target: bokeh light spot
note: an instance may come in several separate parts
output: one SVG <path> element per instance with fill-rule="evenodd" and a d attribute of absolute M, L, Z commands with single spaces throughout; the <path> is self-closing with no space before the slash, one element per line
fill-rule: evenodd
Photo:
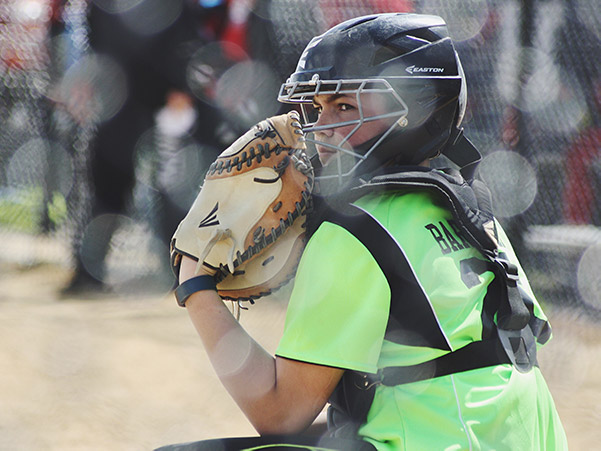
<path fill-rule="evenodd" d="M 578 264 L 577 273 L 577 284 L 579 293 L 585 303 L 597 309 L 601 309 L 601 273 L 599 269 L 601 266 L 601 242 L 589 246 L 584 252 Z"/>
<path fill-rule="evenodd" d="M 24 188 L 48 184 L 51 189 L 59 191 L 66 196 L 72 188 L 74 179 L 72 161 L 67 152 L 56 143 L 50 142 L 40 138 L 36 138 L 26 142 L 11 156 L 6 173 L 8 185 L 15 188 Z"/>
<path fill-rule="evenodd" d="M 141 3 L 146 0 L 92 0 L 95 5 L 107 12 L 112 14 L 121 13 L 129 10 L 135 7 Z"/>
<path fill-rule="evenodd" d="M 68 69 L 61 83 L 60 90 L 60 101 L 66 104 L 71 113 L 83 122 L 92 118 L 99 121 L 105 121 L 117 114 L 124 104 L 128 94 L 127 80 L 124 72 L 120 65 L 112 58 L 106 55 L 91 54 L 84 57 Z"/>
<path fill-rule="evenodd" d="M 587 105 L 581 90 L 565 85 L 561 85 L 555 99 L 549 104 L 548 108 L 543 108 L 535 110 L 532 114 L 532 119 L 541 129 L 554 133 L 563 133 L 567 134 L 576 130 L 580 127 L 587 116 Z"/>
<path fill-rule="evenodd" d="M 233 376 L 242 372 L 251 354 L 252 344 L 250 337 L 240 335 L 236 329 L 227 333 L 223 334 L 212 353 L 214 357 L 213 364 L 219 377 L 224 377 Z M 246 341 L 240 339 L 246 337 Z"/>
<path fill-rule="evenodd" d="M 242 124 L 246 127 L 250 127 L 266 117 L 272 116 L 278 109 L 277 94 L 279 83 L 273 71 L 267 65 L 254 61 L 244 61 L 233 66 L 224 73 L 217 82 L 216 93 L 217 104 L 229 114 L 233 115 Z"/>
<path fill-rule="evenodd" d="M 225 71 L 233 65 L 232 60 L 227 55 L 241 55 L 246 60 L 246 55 L 243 49 L 233 43 L 224 41 L 215 41 L 207 44 L 196 50 L 190 59 L 186 69 L 186 79 L 188 86 L 194 95 L 201 100 L 212 101 L 215 94 L 216 84 Z"/>
<path fill-rule="evenodd" d="M 487 185 L 491 192 L 493 203 L 493 212 L 497 217 L 506 218 L 514 216 L 524 212 L 533 202 L 537 193 L 537 181 L 535 171 L 527 160 L 519 154 L 509 151 L 497 151 L 488 155 L 483 159 L 478 168 L 478 175 Z"/>
<path fill-rule="evenodd" d="M 426 3 L 421 9 L 420 13 L 436 15 L 441 15 L 441 11 L 445 11 L 444 18 L 447 24 L 452 39 L 456 42 L 463 41 L 474 37 L 480 32 L 489 16 L 488 3 L 486 0 L 467 0 L 454 3 L 452 8 L 448 8 L 448 2 L 445 0 L 434 0 Z"/>
<path fill-rule="evenodd" d="M 146 293 L 154 293 L 167 294 L 171 288 L 174 280 L 165 263 L 168 261 L 168 247 L 152 232 L 147 224 L 135 221 L 124 216 L 117 217 L 118 225 L 111 238 L 109 251 L 106 257 L 106 269 L 104 273 L 104 281 L 117 293 L 123 297 L 130 297 L 135 294 Z"/>
<path fill-rule="evenodd" d="M 498 66 L 497 87 L 504 101 L 523 111 L 532 112 L 543 109 L 559 99 L 561 91 L 561 78 L 559 69 L 552 56 L 542 51 L 532 48 L 523 48 L 520 53 L 518 48 L 500 54 Z M 522 78 L 518 77 L 518 73 L 523 73 Z M 518 56 L 516 59 L 516 51 Z"/>
<path fill-rule="evenodd" d="M 183 0 L 143 0 L 133 7 L 121 15 L 124 23 L 133 31 L 141 35 L 153 35 L 161 32 L 173 24 L 181 14 L 183 9 Z"/>

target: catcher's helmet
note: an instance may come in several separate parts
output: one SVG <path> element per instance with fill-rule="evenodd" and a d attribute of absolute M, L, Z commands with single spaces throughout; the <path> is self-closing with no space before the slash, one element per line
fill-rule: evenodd
<path fill-rule="evenodd" d="M 320 145 L 337 149 L 346 155 L 351 154 L 353 162 L 343 168 L 339 162 L 339 174 L 330 177 L 345 177 L 372 171 L 386 162 L 393 160 L 400 164 L 417 164 L 438 154 L 456 138 L 465 111 L 466 89 L 462 67 L 443 19 L 437 16 L 400 13 L 388 13 L 364 16 L 346 21 L 311 40 L 300 57 L 296 70 L 281 87 L 278 100 L 285 103 L 301 103 L 305 120 L 304 129 L 308 132 L 357 124 L 338 146 L 319 142 Z M 350 122 L 316 126 L 310 115 L 310 106 L 315 95 L 326 95 L 339 93 L 355 95 L 359 106 L 360 119 Z M 350 151 L 341 147 L 364 122 L 392 116 L 396 119 L 393 125 L 381 135 Z M 389 114 L 365 118 L 361 106 L 360 93 L 383 93 L 390 96 L 392 106 Z"/>

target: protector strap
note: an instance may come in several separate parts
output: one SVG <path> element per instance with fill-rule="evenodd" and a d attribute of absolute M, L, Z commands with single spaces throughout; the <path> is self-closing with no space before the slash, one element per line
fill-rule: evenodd
<path fill-rule="evenodd" d="M 425 380 L 480 368 L 511 363 L 497 335 L 485 340 L 473 342 L 453 352 L 444 355 L 434 360 L 415 365 L 403 367 L 388 367 L 383 369 L 375 376 L 369 375 L 368 379 L 372 383 L 380 383 L 386 386 L 392 386 Z"/>
<path fill-rule="evenodd" d="M 393 342 L 410 346 L 425 346 L 442 350 L 451 351 L 450 346 L 438 322 L 432 305 L 413 270 L 409 261 L 402 248 L 388 232 L 375 218 L 353 204 L 346 204 L 333 209 L 319 205 L 325 221 L 335 224 L 345 229 L 361 242 L 370 253 L 379 266 L 387 280 L 391 294 L 389 318 L 385 335 L 386 339 Z M 318 203 L 318 198 L 313 200 Z"/>

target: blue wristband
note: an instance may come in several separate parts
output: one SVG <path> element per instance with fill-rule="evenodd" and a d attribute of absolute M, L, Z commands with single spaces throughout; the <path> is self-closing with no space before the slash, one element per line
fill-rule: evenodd
<path fill-rule="evenodd" d="M 216 283 L 214 277 L 209 275 L 202 275 L 187 280 L 177 287 L 175 294 L 176 299 L 179 306 L 184 307 L 187 300 L 191 295 L 199 291 L 206 290 L 216 290 Z"/>

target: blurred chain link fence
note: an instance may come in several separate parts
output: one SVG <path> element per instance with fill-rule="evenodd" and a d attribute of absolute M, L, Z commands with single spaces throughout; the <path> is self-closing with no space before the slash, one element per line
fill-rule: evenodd
<path fill-rule="evenodd" d="M 464 66 L 468 84 L 468 112 L 464 123 L 466 132 L 484 155 L 479 171 L 493 191 L 496 214 L 506 228 L 539 296 L 545 301 L 601 307 L 598 270 L 601 241 L 601 211 L 597 199 L 601 184 L 601 12 L 595 0 L 244 0 L 231 1 L 226 15 L 229 28 L 212 42 L 192 51 L 186 78 L 191 92 L 199 99 L 216 105 L 243 128 L 279 111 L 276 94 L 309 39 L 344 19 L 373 12 L 410 11 L 440 15 L 446 20 Z M 118 71 L 106 73 L 111 64 L 93 59 L 87 43 L 86 0 L 67 0 L 59 10 L 50 0 L 1 0 L 0 7 L 0 233 L 4 260 L 16 259 L 29 264 L 41 258 L 72 266 L 74 249 L 90 223 L 89 201 L 92 195 L 87 176 L 91 144 L 99 117 L 92 114 L 77 116 L 59 90 L 73 81 L 71 68 L 86 65 L 90 78 L 102 79 L 104 110 L 120 106 L 109 102 L 118 86 Z M 130 202 L 128 217 L 120 221 L 121 232 L 112 236 L 109 259 L 119 282 L 124 284 L 137 273 L 127 274 L 126 261 L 146 262 L 145 271 L 158 271 L 162 266 L 155 261 L 166 257 L 152 247 L 157 184 L 161 177 L 171 179 L 187 167 L 195 168 L 186 176 L 196 180 L 202 176 L 202 167 L 185 163 L 199 150 L 157 129 L 141 139 L 137 158 L 137 183 Z M 108 10 L 131 9 L 151 0 L 96 1 Z M 183 205 L 190 203 L 195 193 L 181 184 L 175 188 Z M 53 37 L 52 21 L 60 10 L 63 34 Z M 139 240 L 123 240 L 124 234 L 136 233 Z M 105 71 L 102 76 L 92 72 L 95 64 Z M 156 23 L 142 17 L 136 24 Z M 28 248 L 34 254 L 24 260 Z M 243 52 L 235 46 L 244 43 Z"/>

